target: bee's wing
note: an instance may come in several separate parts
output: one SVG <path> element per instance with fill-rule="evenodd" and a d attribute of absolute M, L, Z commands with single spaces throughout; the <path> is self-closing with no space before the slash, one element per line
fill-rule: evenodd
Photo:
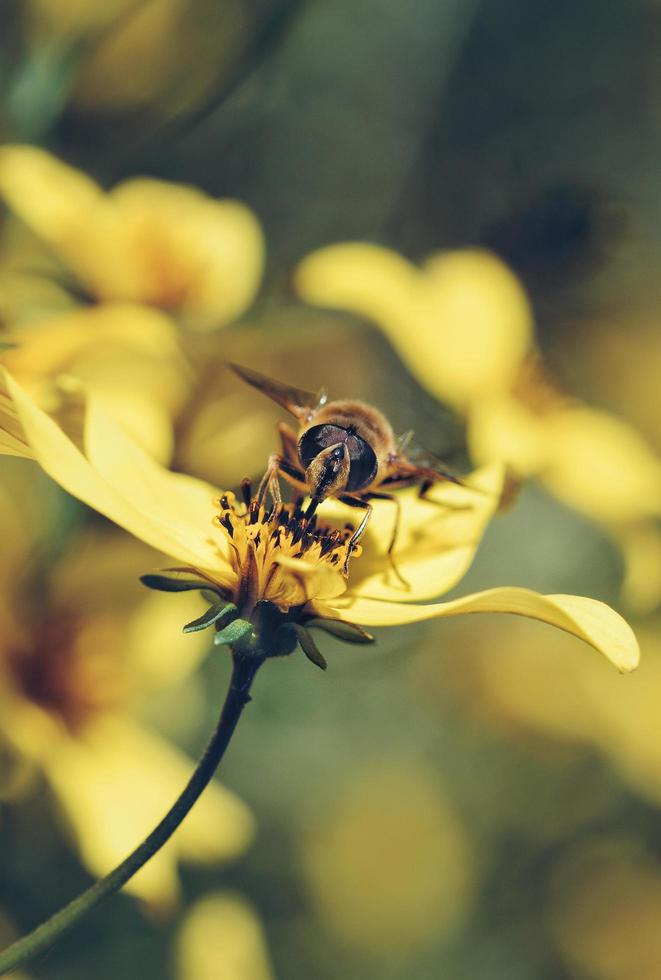
<path fill-rule="evenodd" d="M 445 481 L 464 486 L 464 481 L 452 468 L 432 454 L 415 444 L 411 445 L 413 433 L 409 431 L 402 436 L 398 443 L 398 457 L 395 465 L 397 471 L 393 474 L 392 481 L 421 482 L 438 482 Z"/>
<path fill-rule="evenodd" d="M 279 382 L 251 369 L 228 361 L 227 366 L 244 381 L 264 394 L 283 407 L 298 419 L 304 419 L 308 417 L 325 402 L 326 396 L 323 391 L 316 394 Z"/>
<path fill-rule="evenodd" d="M 394 479 L 438 482 L 445 481 L 454 483 L 461 486 L 465 486 L 463 479 L 452 471 L 439 460 L 426 458 L 425 465 L 405 459 L 398 462 Z"/>

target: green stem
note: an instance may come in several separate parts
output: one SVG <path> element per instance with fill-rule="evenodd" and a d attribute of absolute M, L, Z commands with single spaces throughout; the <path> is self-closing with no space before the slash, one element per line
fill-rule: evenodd
<path fill-rule="evenodd" d="M 216 729 L 188 783 L 169 811 L 139 846 L 113 870 L 31 932 L 6 948 L 0 955 L 0 977 L 29 960 L 53 944 L 102 901 L 119 890 L 169 839 L 188 813 L 210 781 L 230 741 L 245 705 L 250 700 L 249 691 L 255 674 L 264 659 L 254 656 L 245 656 L 235 653 L 231 682 Z"/>

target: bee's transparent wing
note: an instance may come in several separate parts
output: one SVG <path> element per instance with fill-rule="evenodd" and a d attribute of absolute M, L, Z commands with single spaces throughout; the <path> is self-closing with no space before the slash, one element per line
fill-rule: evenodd
<path fill-rule="evenodd" d="M 297 418 L 304 419 L 309 416 L 318 408 L 325 403 L 327 397 L 325 391 L 314 393 L 279 382 L 249 368 L 228 361 L 227 366 L 244 381 L 264 394 L 283 407 Z"/>

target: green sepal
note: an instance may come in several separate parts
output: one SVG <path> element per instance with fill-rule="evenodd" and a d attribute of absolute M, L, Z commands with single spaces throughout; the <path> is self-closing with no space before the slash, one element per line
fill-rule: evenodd
<path fill-rule="evenodd" d="M 183 633 L 190 633 L 202 630 L 211 626 L 224 616 L 236 611 L 237 609 L 236 605 L 232 603 L 215 604 L 205 611 L 201 616 L 187 624 L 183 628 Z"/>
<path fill-rule="evenodd" d="M 235 619 L 221 630 L 216 633 L 214 637 L 214 644 L 218 645 L 225 644 L 236 644 L 253 631 L 253 624 L 248 621 L 241 619 Z"/>
<path fill-rule="evenodd" d="M 375 642 L 374 637 L 359 626 L 339 619 L 327 618 L 314 618 L 309 620 L 305 624 L 307 628 L 316 628 L 324 630 L 342 641 L 355 644 L 369 644 Z"/>
<path fill-rule="evenodd" d="M 154 590 L 174 593 L 195 590 L 205 590 L 216 591 L 208 581 L 191 579 L 177 579 L 162 575 L 156 574 L 147 574 L 140 577 L 140 581 L 147 587 Z"/>
<path fill-rule="evenodd" d="M 299 643 L 304 653 L 309 660 L 323 670 L 327 669 L 327 662 L 317 647 L 311 635 L 304 625 L 296 623 L 294 626 Z"/>

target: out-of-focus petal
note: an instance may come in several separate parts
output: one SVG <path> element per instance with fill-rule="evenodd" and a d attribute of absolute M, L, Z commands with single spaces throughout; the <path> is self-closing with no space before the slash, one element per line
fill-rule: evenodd
<path fill-rule="evenodd" d="M 504 461 L 521 477 L 531 476 L 539 472 L 546 463 L 548 452 L 543 421 L 532 413 L 526 406 L 507 394 L 502 394 L 475 400 L 469 409 L 467 420 L 467 440 L 471 457 L 478 464 L 496 460 Z"/>
<path fill-rule="evenodd" d="M 661 462 L 640 434 L 625 422 L 609 414 L 585 407 L 573 407 L 561 412 L 556 412 L 546 420 L 544 437 L 548 447 L 548 464 L 542 475 L 544 481 L 555 494 L 572 506 L 587 513 L 598 520 L 615 523 L 634 520 L 643 515 L 661 515 Z"/>
<path fill-rule="evenodd" d="M 421 271 L 392 251 L 376 245 L 353 243 L 328 247 L 311 254 L 299 265 L 294 282 L 300 295 L 311 303 L 345 309 L 369 318 L 382 329 L 417 379 L 438 399 L 463 404 L 490 391 L 504 390 L 513 380 L 530 343 L 532 331 L 530 309 L 525 293 L 511 271 L 496 257 L 482 250 L 469 250 L 431 256 Z"/>
<path fill-rule="evenodd" d="M 43 758 L 44 769 L 68 819 L 74 827 L 82 858 L 93 874 L 104 875 L 123 859 L 155 826 L 176 799 L 192 773 L 193 762 L 159 738 L 124 718 L 99 719 L 86 733 L 74 739 L 59 739 L 54 750 Z M 168 906 L 176 899 L 178 888 L 176 865 L 181 857 L 197 860 L 217 860 L 235 857 L 243 851 L 253 837 L 252 815 L 236 796 L 216 782 L 211 783 L 171 840 L 126 886 L 127 890 L 158 906 Z"/>
<path fill-rule="evenodd" d="M 169 594 L 145 590 L 145 596 L 136 608 L 126 627 L 124 642 L 126 650 L 126 666 L 134 689 L 147 691 L 181 685 L 197 668 L 209 649 L 211 638 L 207 632 L 184 634 L 182 630 L 184 624 L 200 615 L 205 606 L 198 593 L 183 593 L 175 597 Z"/>
<path fill-rule="evenodd" d="M 387 767 L 375 763 L 351 768 L 348 780 L 336 789 L 321 811 L 309 818 L 303 838 L 303 861 L 308 887 L 324 925 L 334 933 L 342 945 L 349 945 L 390 962 L 405 953 L 453 933 L 464 920 L 473 898 L 475 865 L 472 843 L 466 829 L 439 788 L 434 767 L 421 765 L 420 760 L 401 758 Z"/>
<path fill-rule="evenodd" d="M 528 300 L 518 280 L 503 262 L 494 255 L 482 250 L 464 250 L 432 255 L 423 266 L 423 297 L 428 312 L 426 330 L 418 335 L 419 351 L 411 355 L 411 365 L 416 367 L 429 390 L 438 397 L 460 402 L 481 398 L 488 392 L 505 390 L 513 381 L 532 340 L 532 318 Z M 408 347 L 406 335 L 399 338 L 398 348 L 402 351 Z"/>
<path fill-rule="evenodd" d="M 622 597 L 625 604 L 639 615 L 650 612 L 658 606 L 661 600 L 661 529 L 652 520 L 617 529 L 614 533 L 615 538 L 622 551 L 625 565 L 625 574 L 622 589 Z"/>
<path fill-rule="evenodd" d="M 139 301 L 175 311 L 196 326 L 210 327 L 223 325 L 243 312 L 255 295 L 263 269 L 264 247 L 261 229 L 251 210 L 239 202 L 230 200 L 215 200 L 190 187 L 149 179 L 135 179 L 121 184 L 110 193 L 91 233 L 94 237 L 97 253 L 86 258 L 86 277 L 101 297 Z"/>
<path fill-rule="evenodd" d="M 374 501 L 374 510 L 366 535 L 362 538 L 363 554 L 351 565 L 350 594 L 385 600 L 409 602 L 434 598 L 448 591 L 461 579 L 471 564 L 487 525 L 498 507 L 504 479 L 503 466 L 494 464 L 465 478 L 465 487 L 447 483 L 437 485 L 430 494 L 430 500 L 420 500 L 415 488 L 398 493 L 397 498 L 401 503 L 401 521 L 393 555 L 398 570 L 408 584 L 408 588 L 396 576 L 388 561 L 387 553 L 392 537 L 396 513 L 395 504 L 389 501 Z"/>
<path fill-rule="evenodd" d="M 312 253 L 300 263 L 295 273 L 295 288 L 302 298 L 315 305 L 336 307 L 361 314 L 373 320 L 380 326 L 395 324 L 408 315 L 414 307 L 419 274 L 416 268 L 395 252 L 384 247 L 367 243 L 346 243 L 326 247 Z"/>
<path fill-rule="evenodd" d="M 2 362 L 16 378 L 49 375 L 66 370 L 74 359 L 93 349 L 118 347 L 136 350 L 155 357 L 169 356 L 178 357 L 180 353 L 175 326 L 167 316 L 155 310 L 129 303 L 109 303 L 101 306 L 77 308 L 42 320 L 36 324 L 7 336 L 17 344 L 2 354 Z"/>
<path fill-rule="evenodd" d="M 205 896 L 192 905 L 183 922 L 177 938 L 177 980 L 272 980 L 273 974 L 269 961 L 264 934 L 255 912 L 245 898 L 229 893 L 215 893 Z"/>
<path fill-rule="evenodd" d="M 36 147 L 24 145 L 9 145 L 0 149 L 0 194 L 15 213 L 45 241 L 57 248 L 66 248 L 73 239 L 86 231 L 90 215 L 102 197 L 102 192 L 96 183 L 81 172 L 63 163 L 47 152 Z"/>
<path fill-rule="evenodd" d="M 416 606 L 403 603 L 386 602 L 355 596 L 340 597 L 332 603 L 341 618 L 368 626 L 398 625 L 466 613 L 509 613 L 536 619 L 566 631 L 585 641 L 607 657 L 621 672 L 634 670 L 639 661 L 639 648 L 634 633 L 622 617 L 604 603 L 588 598 L 569 595 L 545 595 L 526 589 L 514 587 L 500 587 L 480 592 L 447 602 Z"/>

